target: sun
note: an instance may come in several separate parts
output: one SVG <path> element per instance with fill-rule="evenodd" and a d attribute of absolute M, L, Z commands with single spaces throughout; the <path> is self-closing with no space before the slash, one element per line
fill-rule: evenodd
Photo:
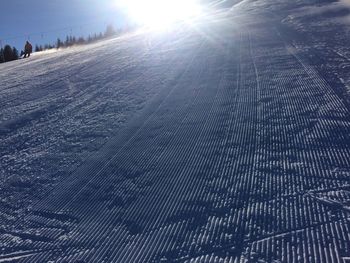
<path fill-rule="evenodd" d="M 168 27 L 173 24 L 180 21 L 186 21 L 191 19 L 201 14 L 201 5 L 199 4 L 199 0 L 120 0 L 119 3 L 126 12 L 131 19 L 138 24 L 146 26 L 152 28 L 164 28 Z"/>

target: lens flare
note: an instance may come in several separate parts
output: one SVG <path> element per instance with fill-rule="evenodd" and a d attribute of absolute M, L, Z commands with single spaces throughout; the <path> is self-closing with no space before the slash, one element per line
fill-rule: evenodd
<path fill-rule="evenodd" d="M 131 19 L 135 22 L 142 25 L 153 28 L 164 28 L 168 27 L 173 24 L 180 21 L 186 21 L 191 19 L 201 14 L 201 7 L 198 0 L 130 0 L 122 0 L 118 1 L 119 5 L 123 8 Z"/>

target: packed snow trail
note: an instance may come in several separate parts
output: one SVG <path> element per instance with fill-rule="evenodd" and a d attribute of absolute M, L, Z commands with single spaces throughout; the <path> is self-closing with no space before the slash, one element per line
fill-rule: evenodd
<path fill-rule="evenodd" d="M 147 52 L 137 57 L 136 68 L 130 69 L 127 61 L 120 60 L 127 68 L 119 76 L 108 76 L 112 71 L 106 71 L 100 79 L 112 88 L 111 79 L 128 85 L 114 86 L 120 93 L 127 92 L 132 100 L 136 93 L 153 85 L 139 110 L 135 110 L 124 126 L 69 176 L 57 184 L 50 194 L 32 207 L 23 220 L 18 220 L 12 229 L 3 229 L 0 236 L 4 246 L 0 261 L 29 262 L 279 262 L 346 262 L 350 256 L 349 213 L 350 183 L 350 112 L 346 102 L 328 81 L 290 41 L 290 36 L 263 14 L 239 15 L 229 15 L 207 21 L 191 29 L 176 32 L 171 38 L 151 44 Z M 117 43 L 130 54 L 141 50 L 128 50 L 129 46 L 137 46 L 141 38 L 135 37 Z M 99 96 L 93 93 L 96 85 L 87 90 L 86 95 Z M 105 69 L 102 62 L 97 68 L 85 68 L 92 71 Z M 84 76 L 93 82 L 94 74 L 89 72 Z M 80 103 L 78 98 L 71 103 Z M 117 42 L 111 41 L 109 47 Z"/>

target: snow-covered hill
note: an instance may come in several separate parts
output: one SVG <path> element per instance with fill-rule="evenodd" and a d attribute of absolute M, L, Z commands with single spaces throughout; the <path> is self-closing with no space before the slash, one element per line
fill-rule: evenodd
<path fill-rule="evenodd" d="M 262 1 L 245 0 L 233 6 L 238 1 L 219 1 L 217 7 L 226 7 L 190 25 L 183 25 L 165 33 L 140 33 L 87 46 L 34 55 L 30 58 L 0 65 L 0 262 L 346 262 L 350 260 L 349 212 L 350 208 L 350 83 L 349 12 L 347 2 L 270 0 Z"/>

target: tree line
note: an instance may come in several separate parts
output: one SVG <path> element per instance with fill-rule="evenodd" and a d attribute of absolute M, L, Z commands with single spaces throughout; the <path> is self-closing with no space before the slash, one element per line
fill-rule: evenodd
<path fill-rule="evenodd" d="M 88 36 L 87 38 L 81 37 L 78 38 L 74 36 L 67 36 L 65 40 L 58 38 L 55 44 L 35 45 L 34 52 L 39 52 L 52 49 L 58 49 L 65 48 L 77 45 L 81 45 L 88 44 L 110 37 L 121 34 L 127 30 L 115 30 L 112 25 L 108 25 L 105 32 Z M 6 45 L 0 49 L 0 63 L 2 63 L 16 60 L 23 56 L 24 52 L 23 49 L 20 53 L 15 47 L 11 47 L 10 45 Z"/>
<path fill-rule="evenodd" d="M 0 50 L 0 63 L 2 63 L 19 59 L 19 51 L 14 47 L 9 46 L 11 45 L 5 45 L 3 49 L 2 47 Z"/>

